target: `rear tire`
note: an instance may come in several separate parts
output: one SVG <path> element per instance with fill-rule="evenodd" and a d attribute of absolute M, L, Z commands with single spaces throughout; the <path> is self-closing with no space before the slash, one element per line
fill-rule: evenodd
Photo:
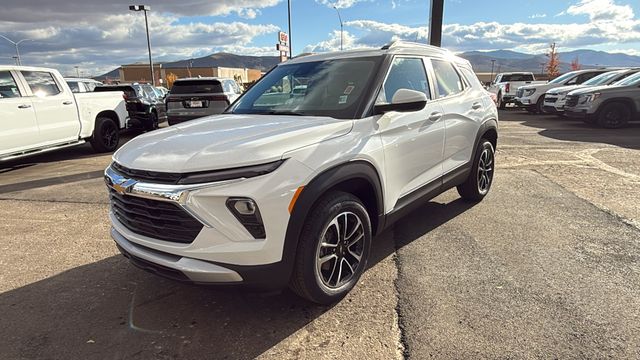
<path fill-rule="evenodd" d="M 627 125 L 630 120 L 632 115 L 632 111 L 630 107 L 624 103 L 618 102 L 614 102 L 605 105 L 601 110 L 598 115 L 597 121 L 598 125 L 604 128 L 614 129 L 623 127 Z"/>
<path fill-rule="evenodd" d="M 91 137 L 90 142 L 94 150 L 99 153 L 106 152 L 112 152 L 116 150 L 119 143 L 120 133 L 117 124 L 113 119 L 105 117 L 98 117 L 96 120 L 93 136 Z"/>
<path fill-rule="evenodd" d="M 457 191 L 464 200 L 471 202 L 479 202 L 487 195 L 492 185 L 495 166 L 495 151 L 491 142 L 483 138 L 480 141 L 476 150 L 471 172 L 465 182 L 457 187 Z"/>
<path fill-rule="evenodd" d="M 154 109 L 149 115 L 149 117 L 146 125 L 145 128 L 146 131 L 151 131 L 157 129 L 158 129 L 158 117 L 157 113 Z"/>
<path fill-rule="evenodd" d="M 324 195 L 316 204 L 306 219 L 300 239 L 293 272 L 289 286 L 298 295 L 312 302 L 323 304 L 330 304 L 341 300 L 355 285 L 366 268 L 372 239 L 371 223 L 368 213 L 360 200 L 356 197 L 348 193 L 335 191 Z"/>

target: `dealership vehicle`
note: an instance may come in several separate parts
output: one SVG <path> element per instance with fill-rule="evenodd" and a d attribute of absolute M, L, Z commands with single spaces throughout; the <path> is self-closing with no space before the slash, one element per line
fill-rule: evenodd
<path fill-rule="evenodd" d="M 154 91 L 152 86 L 143 84 L 133 83 L 135 84 L 105 85 L 96 87 L 93 92 L 98 92 L 123 91 L 126 103 L 126 108 L 131 119 L 129 127 L 140 128 L 148 131 L 153 130 L 158 128 L 159 122 L 163 121 L 166 117 L 166 107 L 161 97 Z"/>
<path fill-rule="evenodd" d="M 603 73 L 613 70 L 614 69 L 587 69 L 574 71 L 564 74 L 548 82 L 541 84 L 535 84 L 518 87 L 515 101 L 519 105 L 524 107 L 528 112 L 544 114 L 544 101 L 545 95 L 548 90 L 562 86 L 577 85 L 581 84 L 590 79 Z"/>
<path fill-rule="evenodd" d="M 0 160 L 5 160 L 84 143 L 88 140 L 97 152 L 110 152 L 117 148 L 119 140 L 119 130 L 126 127 L 128 118 L 122 93 L 118 92 L 100 94 L 90 93 L 82 93 L 74 94 L 57 70 L 37 67 L 11 66 L 0 66 Z"/>
<path fill-rule="evenodd" d="M 239 97 L 241 90 L 235 80 L 226 78 L 202 77 L 200 78 L 193 78 L 179 79 L 174 82 L 169 94 L 166 98 L 168 124 L 173 125 L 186 121 L 210 115 L 219 114 L 223 112 L 229 105 Z"/>
<path fill-rule="evenodd" d="M 95 87 L 103 85 L 102 83 L 93 79 L 83 78 L 64 78 L 67 84 L 70 88 L 73 93 L 79 93 L 90 92 L 94 91 Z"/>
<path fill-rule="evenodd" d="M 610 85 L 619 81 L 640 71 L 638 68 L 630 68 L 603 73 L 590 79 L 579 85 L 571 85 L 550 89 L 546 94 L 544 98 L 544 112 L 548 113 L 563 114 L 566 101 L 566 95 L 570 92 L 574 90 L 603 85 Z"/>
<path fill-rule="evenodd" d="M 500 109 L 504 109 L 508 103 L 514 103 L 516 92 L 519 87 L 524 85 L 531 84 L 546 83 L 543 81 L 536 81 L 532 72 L 511 72 L 509 73 L 501 73 L 497 74 L 495 79 L 489 86 L 488 91 L 496 95 L 497 104 Z"/>
<path fill-rule="evenodd" d="M 618 128 L 626 126 L 631 121 L 640 120 L 640 72 L 637 73 L 609 86 L 600 86 L 574 90 L 567 95 L 567 99 L 565 107 L 565 112 L 568 117 L 583 119 L 586 123 L 596 124 L 602 127 L 609 128 Z"/>
<path fill-rule="evenodd" d="M 253 284 L 265 287 L 289 286 L 299 295 L 317 303 L 332 303 L 350 291 L 366 268 L 373 237 L 404 214 L 449 188 L 456 187 L 462 198 L 476 203 L 488 194 L 493 180 L 498 121 L 497 109 L 472 70 L 469 62 L 441 48 L 397 41 L 380 49 L 346 51 L 299 57 L 277 65 L 222 114 L 211 116 L 145 134 L 130 141 L 114 155 L 112 164 L 105 170 L 105 179 L 109 188 L 111 233 L 121 252 L 135 265 L 170 278 L 196 283 Z M 307 83 L 304 95 L 294 93 L 296 84 Z"/>

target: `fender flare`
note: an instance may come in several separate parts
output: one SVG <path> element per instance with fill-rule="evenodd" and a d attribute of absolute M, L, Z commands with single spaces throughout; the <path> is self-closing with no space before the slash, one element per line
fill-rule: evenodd
<path fill-rule="evenodd" d="M 347 180 L 360 179 L 367 181 L 372 187 L 375 193 L 376 212 L 378 224 L 376 228 L 379 231 L 384 228 L 384 211 L 383 192 L 379 174 L 373 165 L 366 161 L 362 160 L 355 160 L 328 169 L 319 174 L 315 177 L 304 187 L 297 200 L 288 222 L 282 256 L 282 260 L 287 270 L 287 280 L 290 276 L 295 262 L 299 239 L 307 216 L 313 209 L 313 206 L 319 198 L 329 190 Z"/>

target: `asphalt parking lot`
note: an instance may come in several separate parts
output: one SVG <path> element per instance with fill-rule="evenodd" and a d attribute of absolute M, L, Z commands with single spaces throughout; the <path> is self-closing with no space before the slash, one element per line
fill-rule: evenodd
<path fill-rule="evenodd" d="M 276 359 L 289 358 L 367 358 L 371 359 L 414 358 L 640 358 L 640 157 L 640 123 L 621 130 L 594 129 L 580 122 L 503 110 L 501 117 L 496 176 L 491 194 L 481 203 L 474 206 L 460 201 L 455 190 L 442 195 L 404 219 L 376 239 L 372 266 L 351 295 L 332 307 L 311 306 L 288 292 L 266 293 L 184 285 L 161 279 L 134 268 L 118 253 L 108 233 L 108 200 L 101 173 L 110 161 L 110 155 L 95 156 L 88 145 L 0 165 L 0 329 L 0 357 L 7 359 L 166 358 Z"/>

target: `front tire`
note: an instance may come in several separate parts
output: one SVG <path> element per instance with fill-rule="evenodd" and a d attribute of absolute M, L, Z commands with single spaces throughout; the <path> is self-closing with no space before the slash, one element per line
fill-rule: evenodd
<path fill-rule="evenodd" d="M 146 131 L 151 131 L 159 128 L 157 111 L 153 110 L 149 115 L 148 121 L 145 128 Z"/>
<path fill-rule="evenodd" d="M 538 114 L 542 115 L 545 113 L 543 108 L 544 106 L 544 95 L 540 96 L 535 106 L 536 112 Z"/>
<path fill-rule="evenodd" d="M 626 104 L 619 102 L 614 102 L 605 105 L 599 113 L 597 122 L 599 126 L 606 128 L 613 129 L 620 128 L 626 126 L 630 119 L 631 119 L 632 113 L 631 109 Z"/>
<path fill-rule="evenodd" d="M 503 110 L 506 108 L 506 105 L 503 98 L 501 93 L 498 93 L 497 98 L 497 105 L 498 109 Z"/>
<path fill-rule="evenodd" d="M 96 122 L 93 135 L 90 140 L 90 142 L 94 150 L 99 153 L 115 151 L 118 147 L 120 135 L 118 127 L 116 123 L 113 119 L 105 117 L 96 118 Z"/>
<path fill-rule="evenodd" d="M 492 143 L 485 139 L 481 139 L 477 148 L 471 172 L 465 182 L 457 187 L 457 191 L 464 200 L 472 202 L 479 202 L 487 195 L 492 185 L 495 166 L 495 151 Z"/>
<path fill-rule="evenodd" d="M 366 268 L 372 239 L 371 222 L 368 213 L 360 200 L 356 197 L 350 194 L 342 192 L 330 192 L 319 200 L 305 221 L 298 248 L 296 261 L 289 287 L 298 295 L 310 301 L 321 304 L 332 304 L 342 299 L 355 285 Z"/>

